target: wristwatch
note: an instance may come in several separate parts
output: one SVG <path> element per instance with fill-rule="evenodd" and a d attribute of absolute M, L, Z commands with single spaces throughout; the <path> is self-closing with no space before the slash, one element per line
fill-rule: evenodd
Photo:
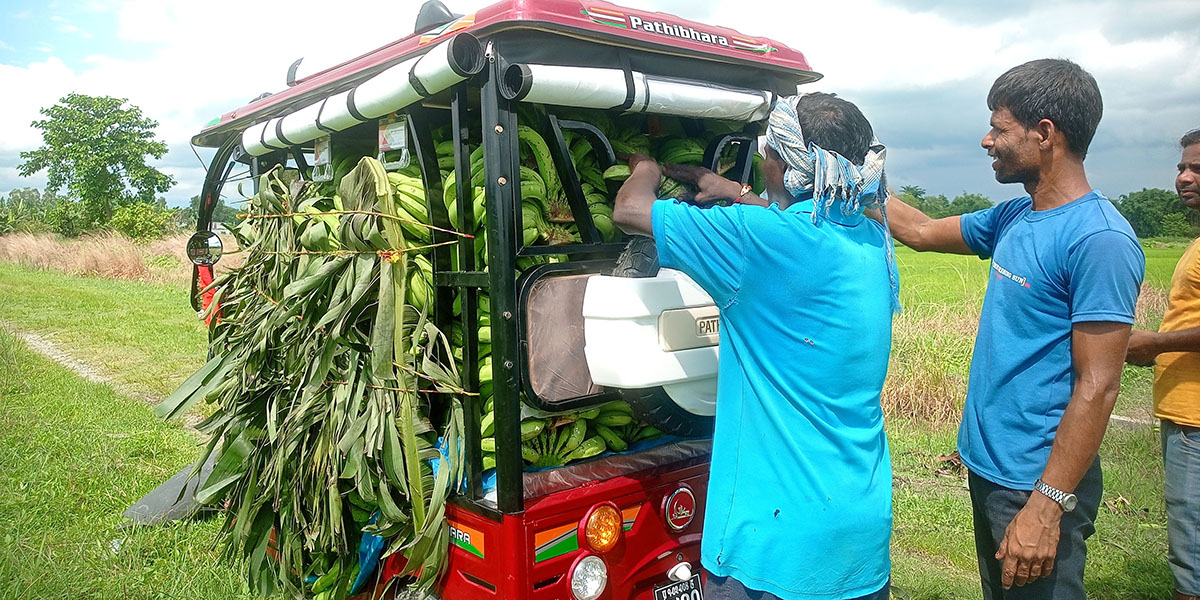
<path fill-rule="evenodd" d="M 752 191 L 752 186 L 747 183 L 741 186 L 740 192 L 738 196 L 734 201 L 734 203 L 741 203 L 746 194 Z"/>
<path fill-rule="evenodd" d="M 1058 503 L 1064 512 L 1071 512 L 1076 507 L 1078 500 L 1075 494 L 1062 491 L 1048 485 L 1039 478 L 1035 483 L 1034 489 L 1038 492 L 1044 495 Z"/>

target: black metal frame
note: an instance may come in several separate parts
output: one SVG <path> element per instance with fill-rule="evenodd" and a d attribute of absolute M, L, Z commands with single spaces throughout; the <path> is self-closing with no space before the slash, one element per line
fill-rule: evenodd
<path fill-rule="evenodd" d="M 497 89 L 502 65 L 494 53 L 489 53 L 481 85 L 481 108 L 486 198 L 486 219 L 492 348 L 494 418 L 496 446 L 497 504 L 503 514 L 521 513 L 524 508 L 522 477 L 523 465 L 519 449 L 521 443 L 519 381 L 519 340 L 515 317 L 516 313 L 515 260 L 520 250 L 521 241 L 518 228 L 520 207 L 519 156 L 516 115 Z"/>
<path fill-rule="evenodd" d="M 240 147 L 240 137 L 233 136 L 217 150 L 210 162 L 201 193 L 202 202 L 198 205 L 197 218 L 197 232 L 206 231 L 211 231 L 211 218 L 220 195 L 221 188 L 236 164 Z M 199 275 L 199 265 L 193 265 L 189 294 L 189 298 L 192 308 L 198 312 L 202 307 L 198 283 Z"/>
<path fill-rule="evenodd" d="M 752 173 L 753 162 L 752 158 L 757 149 L 757 133 L 748 126 L 745 132 L 740 134 L 728 134 L 710 140 L 703 156 L 703 164 L 712 171 L 718 171 L 720 158 L 725 147 L 731 143 L 735 143 L 739 146 L 734 168 L 736 172 L 728 174 L 733 176 L 728 178 L 743 184 L 748 183 Z"/>
<path fill-rule="evenodd" d="M 468 506 L 472 511 L 498 520 L 501 514 L 490 504 L 483 502 L 482 471 L 479 416 L 480 410 L 478 362 L 478 290 L 489 286 L 485 273 L 475 271 L 475 256 L 473 240 L 435 229 L 432 233 L 432 243 L 457 242 L 453 244 L 433 248 L 435 298 L 432 316 L 435 324 L 442 332 L 451 333 L 454 322 L 453 306 L 456 288 L 462 299 L 463 339 L 463 386 L 469 393 L 462 396 L 463 407 L 466 490 L 454 499 L 458 504 Z M 432 135 L 434 111 L 418 104 L 405 109 L 405 113 L 425 191 L 428 214 L 433 225 L 443 230 L 470 231 L 474 227 L 472 185 L 458 185 L 455 189 L 458 223 L 452 223 L 444 201 L 444 190 Z M 469 131 L 465 128 L 468 106 L 466 84 L 461 84 L 452 91 L 450 118 L 456 141 L 454 148 L 456 181 L 470 181 L 470 160 Z M 452 253 L 456 253 L 460 271 L 454 270 Z M 442 356 L 445 361 L 454 360 L 449 356 Z"/>

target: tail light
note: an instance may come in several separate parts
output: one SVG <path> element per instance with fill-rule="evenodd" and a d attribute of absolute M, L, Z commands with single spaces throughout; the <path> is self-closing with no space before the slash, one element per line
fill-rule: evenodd
<path fill-rule="evenodd" d="M 591 549 L 598 553 L 606 553 L 616 546 L 620 539 L 623 531 L 623 518 L 616 505 L 610 502 L 605 502 L 594 505 L 581 522 L 577 534 Z"/>
<path fill-rule="evenodd" d="M 599 556 L 593 554 L 589 554 L 579 558 L 572 566 L 569 572 L 569 576 L 572 593 L 576 600 L 596 600 L 603 592 L 607 584 L 607 566 Z"/>

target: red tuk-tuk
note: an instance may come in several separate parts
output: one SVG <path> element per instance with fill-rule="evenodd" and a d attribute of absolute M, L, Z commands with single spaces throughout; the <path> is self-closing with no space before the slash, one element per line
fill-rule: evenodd
<path fill-rule="evenodd" d="M 709 136 L 703 161 L 715 169 L 721 156 L 733 156 L 732 176 L 748 181 L 757 140 L 775 96 L 794 94 L 797 85 L 819 79 L 800 53 L 774 41 L 674 17 L 590 0 L 507 0 L 465 16 L 451 15 L 434 1 L 423 7 L 416 34 L 310 76 L 212 120 L 192 141 L 216 149 L 203 189 L 198 232 L 210 231 L 212 210 L 234 168 L 243 164 L 254 178 L 279 164 L 313 175 L 322 171 L 322 144 L 358 143 L 376 136 L 385 121 L 405 124 L 403 145 L 421 169 L 432 224 L 447 230 L 466 228 L 473 201 L 470 185 L 456 187 L 457 223 L 443 205 L 444 181 L 431 131 L 448 127 L 454 138 L 452 170 L 462 182 L 470 177 L 472 151 L 483 147 L 487 270 L 478 268 L 474 242 L 434 232 L 434 242 L 456 242 L 433 249 L 433 321 L 447 331 L 459 322 L 463 335 L 462 364 L 479 365 L 480 293 L 489 296 L 495 469 L 485 469 L 480 444 L 480 397 L 465 394 L 466 480 L 446 511 L 452 548 L 434 592 L 441 598 L 676 600 L 702 598 L 700 548 L 711 443 L 703 433 L 711 427 L 717 343 L 716 309 L 676 274 L 636 273 L 654 281 L 599 290 L 593 279 L 608 277 L 619 263 L 629 268 L 628 238 L 607 239 L 593 222 L 564 135 L 587 137 L 604 168 L 617 162 L 620 153 L 586 115 L 644 114 L 649 137 L 670 125 L 703 136 L 709 121 L 736 124 L 732 131 Z M 579 410 L 624 397 L 646 419 L 675 436 L 554 468 L 532 470 L 521 458 L 521 414 L 532 409 L 551 414 Z M 554 246 L 523 241 L 517 112 L 534 116 L 531 124 L 547 140 L 578 230 L 579 240 Z M 674 301 L 645 301 L 631 313 L 610 294 L 663 296 L 664 288 Z M 195 266 L 193 305 L 201 309 L 200 290 L 212 281 L 212 263 Z M 381 564 L 383 582 L 400 570 L 395 555 Z M 467 367 L 464 388 L 479 392 L 479 372 Z M 558 261 L 530 266 L 522 259 L 553 255 Z M 201 264 L 209 246 L 200 242 L 191 249 Z"/>

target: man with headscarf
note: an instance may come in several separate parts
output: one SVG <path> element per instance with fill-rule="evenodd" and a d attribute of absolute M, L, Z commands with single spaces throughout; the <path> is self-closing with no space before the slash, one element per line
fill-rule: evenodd
<path fill-rule="evenodd" d="M 701 554 L 708 576 L 706 600 L 780 598 L 785 600 L 887 598 L 890 573 L 891 470 L 879 399 L 887 369 L 897 285 L 887 231 L 861 212 L 887 199 L 883 179 L 884 148 L 857 107 L 831 94 L 781 98 L 770 115 L 765 163 L 767 201 L 706 169 L 665 166 L 673 177 L 697 185 L 696 204 L 733 199 L 734 205 L 706 208 L 656 197 L 663 170 L 645 155 L 631 158 L 631 175 L 617 195 L 614 221 L 629 233 L 654 235 L 661 266 L 684 272 L 705 289 L 720 309 L 720 357 L 715 428 Z"/>

